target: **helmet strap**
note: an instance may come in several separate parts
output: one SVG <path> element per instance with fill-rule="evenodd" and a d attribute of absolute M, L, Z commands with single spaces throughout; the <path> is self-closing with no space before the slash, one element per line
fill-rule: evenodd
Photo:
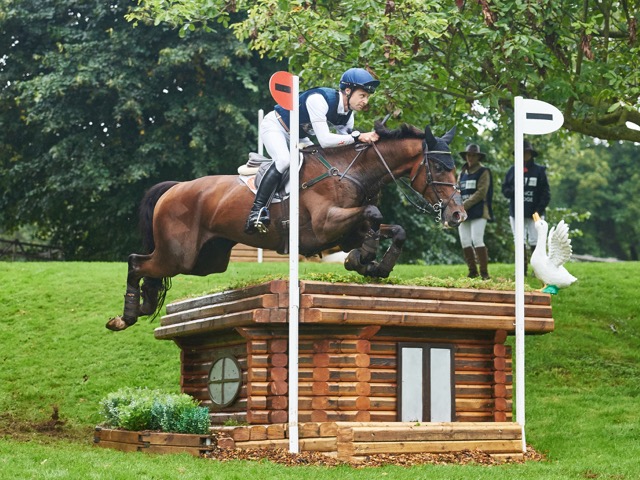
<path fill-rule="evenodd" d="M 352 111 L 350 104 L 350 99 L 354 91 L 354 88 L 352 87 L 348 87 L 349 91 L 350 89 L 349 93 L 346 93 L 347 88 L 346 90 L 345 88 L 345 93 L 347 101 L 347 111 Z"/>

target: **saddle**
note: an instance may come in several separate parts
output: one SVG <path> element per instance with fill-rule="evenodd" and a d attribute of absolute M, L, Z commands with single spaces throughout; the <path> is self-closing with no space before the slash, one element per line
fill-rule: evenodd
<path fill-rule="evenodd" d="M 254 152 L 250 152 L 247 163 L 238 167 L 238 172 L 240 178 L 251 191 L 255 194 L 266 171 L 274 161 L 269 158 Z M 271 203 L 278 203 L 287 199 L 290 193 L 290 181 L 289 168 L 283 175 L 281 183 Z M 304 157 L 302 151 L 300 154 L 299 168 L 301 168 Z"/>

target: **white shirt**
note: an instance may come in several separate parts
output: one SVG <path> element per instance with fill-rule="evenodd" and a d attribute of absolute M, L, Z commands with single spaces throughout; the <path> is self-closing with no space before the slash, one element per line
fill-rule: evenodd
<path fill-rule="evenodd" d="M 350 134 L 353 129 L 354 123 L 354 114 L 351 115 L 346 125 L 342 125 L 334 126 L 337 132 L 336 134 L 330 132 L 327 118 L 327 114 L 329 110 L 329 105 L 321 94 L 311 94 L 307 99 L 306 104 L 312 127 L 313 133 L 316 137 L 320 145 L 324 148 L 334 147 L 342 145 L 352 144 L 356 142 Z M 342 92 L 339 92 L 338 114 L 344 114 L 348 113 L 344 107 Z"/>

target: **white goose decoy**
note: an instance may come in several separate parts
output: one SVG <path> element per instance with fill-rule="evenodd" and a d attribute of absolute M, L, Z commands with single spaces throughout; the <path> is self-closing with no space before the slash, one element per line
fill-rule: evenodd
<path fill-rule="evenodd" d="M 545 284 L 542 291 L 547 293 L 556 294 L 560 288 L 564 288 L 569 286 L 578 279 L 572 275 L 564 268 L 563 264 L 569 260 L 572 252 L 571 241 L 568 235 L 569 231 L 568 227 L 562 219 L 557 226 L 552 228 L 548 233 L 548 224 L 535 212 L 533 217 L 538 235 L 538 241 L 530 261 L 535 276 Z M 547 256 L 547 245 L 550 253 Z"/>

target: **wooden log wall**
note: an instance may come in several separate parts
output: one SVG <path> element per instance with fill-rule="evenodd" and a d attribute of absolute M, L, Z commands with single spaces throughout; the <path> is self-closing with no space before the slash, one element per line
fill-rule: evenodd
<path fill-rule="evenodd" d="M 524 458 L 521 451 L 521 427 L 513 423 L 480 423 L 466 422 L 417 424 L 413 422 L 307 422 L 298 424 L 299 451 L 318 452 L 351 463 L 357 464 L 367 457 L 378 455 L 417 453 L 446 453 L 479 449 L 500 460 Z M 216 448 L 249 450 L 264 449 L 289 449 L 288 424 L 229 426 L 219 426 L 211 428 L 211 435 L 197 435 L 142 431 L 113 430 L 97 427 L 94 434 L 94 445 L 103 448 L 110 448 L 128 452 L 136 451 L 159 454 L 188 453 L 195 456 L 201 456 L 212 453 Z"/>
<path fill-rule="evenodd" d="M 319 282 L 302 282 L 301 293 L 299 360 L 299 422 L 392 422 L 397 420 L 398 342 L 409 342 L 452 346 L 454 354 L 455 420 L 461 422 L 504 422 L 512 419 L 512 372 L 511 349 L 504 343 L 514 324 L 514 292 L 416 287 L 330 284 Z M 219 425 L 231 420 L 266 425 L 288 422 L 288 365 L 287 284 L 283 281 L 273 281 L 258 286 L 214 294 L 168 305 L 167 312 L 155 334 L 158 339 L 172 339 L 180 346 L 182 358 L 181 388 L 212 409 L 212 423 Z M 217 410 L 209 399 L 207 387 L 208 372 L 215 360 L 226 355 L 235 356 L 242 370 L 242 386 L 237 402 Z M 549 295 L 528 292 L 525 307 L 525 325 L 528 333 L 544 333 L 554 330 Z"/>
<path fill-rule="evenodd" d="M 299 450 L 319 452 L 350 463 L 360 463 L 368 456 L 382 454 L 428 453 L 446 453 L 478 449 L 487 453 L 497 460 L 522 459 L 521 427 L 513 423 L 479 423 L 469 422 L 417 424 L 413 422 L 307 422 L 299 424 Z M 223 448 L 248 450 L 269 448 L 286 449 L 290 446 L 287 425 L 259 425 L 228 427 L 214 427 L 213 431 L 218 437 L 217 446 Z"/>

